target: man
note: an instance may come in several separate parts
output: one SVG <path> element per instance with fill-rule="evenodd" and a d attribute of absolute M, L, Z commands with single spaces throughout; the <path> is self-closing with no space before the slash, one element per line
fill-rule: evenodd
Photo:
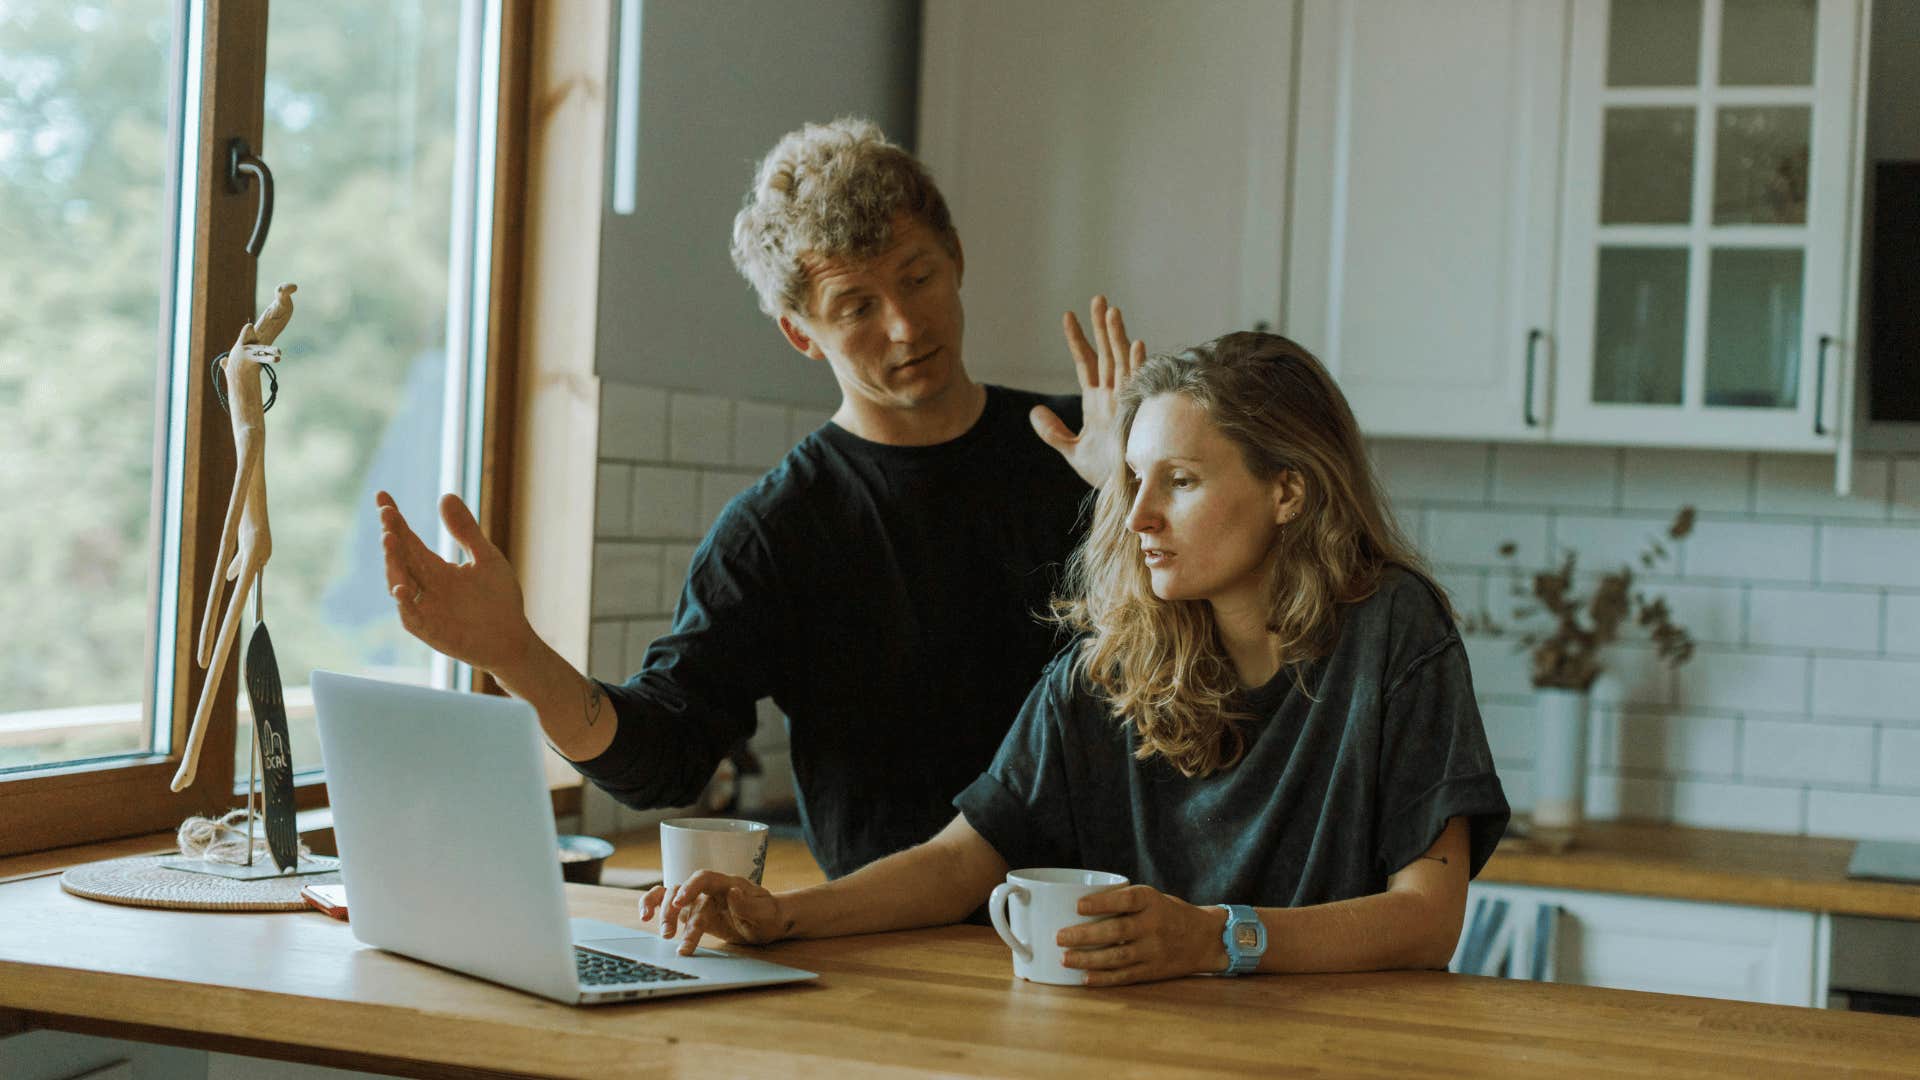
<path fill-rule="evenodd" d="M 388 582 L 404 626 L 431 647 L 491 672 L 505 689 L 535 705 L 547 738 L 585 776 L 631 807 L 652 808 L 691 803 L 730 746 L 754 731 L 756 700 L 770 696 L 787 716 L 804 831 L 820 866 L 833 878 L 930 837 L 952 817 L 951 800 L 986 767 L 1059 639 L 1042 615 L 1078 533 L 1083 496 L 1113 468 L 1113 392 L 1145 351 L 1127 339 L 1121 313 L 1095 298 L 1091 344 L 1070 313 L 1063 322 L 1083 391 L 1079 402 L 975 384 L 963 366 L 962 249 L 943 198 L 921 166 L 865 121 L 806 126 L 782 139 L 763 161 L 734 229 L 733 258 L 792 347 L 829 365 L 843 398 L 838 411 L 754 485 L 729 503 L 694 556 L 670 632 L 651 644 L 640 672 L 618 687 L 582 676 L 530 630 L 512 571 L 456 497 L 442 499 L 443 519 L 472 562 L 453 567 L 414 536 L 387 495 L 379 495 Z"/>

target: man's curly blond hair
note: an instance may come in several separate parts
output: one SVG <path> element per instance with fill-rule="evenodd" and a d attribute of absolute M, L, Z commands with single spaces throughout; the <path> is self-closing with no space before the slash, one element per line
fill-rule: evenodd
<path fill-rule="evenodd" d="M 806 314 L 809 282 L 800 256 L 867 258 L 890 244 L 893 219 L 903 211 L 933 230 L 950 256 L 959 257 L 959 243 L 946 202 L 924 167 L 903 149 L 887 141 L 875 123 L 858 117 L 842 117 L 828 124 L 809 124 L 783 137 L 759 164 L 752 187 L 734 221 L 731 251 L 735 265 L 754 287 L 761 310 L 775 319 L 788 312 Z"/>

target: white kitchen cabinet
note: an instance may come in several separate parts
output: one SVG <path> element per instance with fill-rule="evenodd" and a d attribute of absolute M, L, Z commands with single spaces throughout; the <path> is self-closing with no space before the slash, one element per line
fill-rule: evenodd
<path fill-rule="evenodd" d="M 1857 265 L 1861 6 L 1858 0 L 1596 0 L 1448 3 L 1304 0 L 1285 328 L 1329 360 L 1370 435 L 1845 452 L 1843 388 L 1855 354 L 1851 267 Z"/>
<path fill-rule="evenodd" d="M 1363 429 L 1372 435 L 1516 440 L 1546 439 L 1547 370 L 1551 346 L 1566 5 L 1535 0 L 1306 0 L 1302 9 L 1294 189 L 1292 193 L 1286 332 L 1319 355 L 1335 373 Z"/>
<path fill-rule="evenodd" d="M 1856 351 L 1850 267 L 1858 264 L 1855 236 L 1862 144 L 1857 104 L 1862 10 L 1853 0 L 1575 0 L 1568 63 L 1558 344 L 1551 437 L 1565 441 L 1794 450 L 1837 450 L 1843 405 L 1838 396 Z"/>
<path fill-rule="evenodd" d="M 924 8 L 918 152 L 949 199 L 965 250 L 966 362 L 974 377 L 1040 389 L 1066 390 L 1076 385 L 1060 331 L 1061 312 L 1075 310 L 1084 324 L 1089 296 L 1103 290 L 1125 309 L 1131 330 L 1156 351 L 1172 350 L 1236 329 L 1279 323 L 1294 4 L 1272 0 L 1210 0 L 1169 4 L 1152 0 L 928 0 Z"/>
<path fill-rule="evenodd" d="M 1504 899 L 1519 905 L 1554 904 L 1562 909 L 1556 952 L 1550 965 L 1555 982 L 1798 1006 L 1824 1006 L 1826 998 L 1827 917 L 1819 913 L 1661 899 L 1619 894 L 1476 882 L 1470 888 L 1470 898 Z"/>
<path fill-rule="evenodd" d="M 1231 329 L 1274 324 L 1326 359 L 1370 436 L 1828 452 L 1849 463 L 1848 401 L 1855 355 L 1865 0 L 1303 0 L 1299 3 L 929 0 L 924 17 L 920 150 L 951 199 L 967 246 L 968 360 L 977 375 L 1050 388 L 1071 385 L 1056 333 L 1058 313 L 1105 289 L 1126 307 L 1150 348 L 1172 348 Z"/>

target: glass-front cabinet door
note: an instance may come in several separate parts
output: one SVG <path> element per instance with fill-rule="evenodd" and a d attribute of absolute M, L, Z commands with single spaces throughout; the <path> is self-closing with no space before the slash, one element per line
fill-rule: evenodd
<path fill-rule="evenodd" d="M 1568 75 L 1568 114 L 1554 438 L 1570 441 L 1817 450 L 1835 447 L 1843 370 L 1854 355 L 1848 269 L 1860 148 L 1856 102 L 1861 10 L 1858 0 L 1583 0 L 1575 5 Z"/>

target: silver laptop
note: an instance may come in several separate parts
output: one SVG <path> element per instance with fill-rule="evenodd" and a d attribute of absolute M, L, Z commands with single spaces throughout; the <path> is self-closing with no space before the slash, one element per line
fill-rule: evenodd
<path fill-rule="evenodd" d="M 537 719 L 531 706 L 516 699 L 448 692 L 314 670 L 312 687 L 352 931 L 360 942 L 565 1003 L 595 1004 L 814 979 L 814 973 L 707 949 L 682 958 L 673 943 L 645 930 L 567 916 Z"/>

